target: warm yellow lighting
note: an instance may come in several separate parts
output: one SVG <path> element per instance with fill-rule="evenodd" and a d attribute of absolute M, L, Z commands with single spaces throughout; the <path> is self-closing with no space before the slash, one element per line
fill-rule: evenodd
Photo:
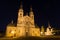
<path fill-rule="evenodd" d="M 16 31 L 11 31 L 12 34 L 16 33 L 14 32 Z"/>
<path fill-rule="evenodd" d="M 53 33 L 53 35 L 55 34 L 57 33 Z"/>
<path fill-rule="evenodd" d="M 40 33 L 43 34 L 43 32 Z"/>
<path fill-rule="evenodd" d="M 31 7 L 29 14 L 28 12 L 29 16 L 28 15 L 24 16 L 24 11 L 22 7 L 21 9 L 19 9 L 18 13 L 17 24 L 15 25 L 13 24 L 13 20 L 10 25 L 7 25 L 6 34 L 7 36 L 12 37 L 20 37 L 24 36 L 22 37 L 27 36 L 36 36 L 40 37 L 42 34 L 42 36 L 45 35 L 52 35 L 53 30 L 52 30 L 50 26 L 46 29 L 46 33 L 45 30 L 44 26 L 41 27 L 41 31 L 40 29 L 40 27 L 39 29 L 36 25 L 35 27 L 34 16 L 34 12 L 33 12 Z M 51 29 L 51 30 L 50 31 L 50 29 Z"/>

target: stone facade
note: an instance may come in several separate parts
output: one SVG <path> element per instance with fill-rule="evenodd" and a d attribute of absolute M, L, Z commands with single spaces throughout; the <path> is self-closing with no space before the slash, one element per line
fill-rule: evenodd
<path fill-rule="evenodd" d="M 34 14 L 31 6 L 29 14 L 29 17 L 28 15 L 22 16 L 24 15 L 24 11 L 22 5 L 21 5 L 19 10 L 18 13 L 17 24 L 16 28 L 13 24 L 13 23 L 12 21 L 12 25 L 7 25 L 6 34 L 7 37 L 16 37 L 29 36 L 40 36 L 40 28 L 35 28 L 34 19 Z"/>
<path fill-rule="evenodd" d="M 40 28 L 37 27 L 37 29 L 34 22 L 34 14 L 31 6 L 30 8 L 29 17 L 27 12 L 25 16 L 23 16 L 24 14 L 23 6 L 21 4 L 19 11 L 18 12 L 17 25 L 18 26 L 13 25 L 13 19 L 10 25 L 9 23 L 7 26 L 6 33 L 7 38 L 8 37 L 20 37 L 33 36 L 37 36 L 38 37 L 46 35 L 54 35 L 52 34 L 53 30 L 52 31 L 51 27 L 49 23 L 48 26 L 46 30 L 45 32 L 45 29 L 42 25 L 41 30 L 41 31 L 40 33 Z"/>

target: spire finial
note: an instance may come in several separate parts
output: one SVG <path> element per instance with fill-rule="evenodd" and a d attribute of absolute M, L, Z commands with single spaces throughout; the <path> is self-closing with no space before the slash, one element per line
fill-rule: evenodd
<path fill-rule="evenodd" d="M 50 26 L 49 20 L 48 22 L 48 26 Z"/>
<path fill-rule="evenodd" d="M 30 7 L 30 11 L 32 11 L 32 4 Z"/>
<path fill-rule="evenodd" d="M 51 28 L 49 21 L 48 22 L 48 27 Z"/>
<path fill-rule="evenodd" d="M 21 0 L 20 8 L 22 9 L 23 7 L 22 2 Z"/>
<path fill-rule="evenodd" d="M 30 12 L 29 14 L 30 16 L 35 14 L 33 14 L 32 6 L 30 6 Z"/>
<path fill-rule="evenodd" d="M 13 25 L 13 20 L 11 22 Z"/>

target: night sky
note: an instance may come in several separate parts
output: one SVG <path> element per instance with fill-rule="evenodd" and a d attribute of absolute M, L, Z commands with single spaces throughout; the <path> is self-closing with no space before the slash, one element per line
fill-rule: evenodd
<path fill-rule="evenodd" d="M 40 28 L 43 24 L 45 28 L 46 26 L 47 28 L 48 22 L 49 22 L 52 27 L 58 29 L 60 29 L 60 1 L 54 0 L 22 0 L 22 1 L 24 12 L 24 16 L 26 12 L 29 12 L 29 9 L 31 5 L 32 5 L 32 6 L 34 13 L 35 18 L 35 22 Z M 7 25 L 9 25 L 7 24 L 11 22 L 11 20 L 15 20 L 14 21 L 15 24 L 17 20 L 16 21 L 17 17 L 18 11 L 21 1 L 21 0 L 0 0 L 0 32 L 5 32 L 6 28 Z"/>

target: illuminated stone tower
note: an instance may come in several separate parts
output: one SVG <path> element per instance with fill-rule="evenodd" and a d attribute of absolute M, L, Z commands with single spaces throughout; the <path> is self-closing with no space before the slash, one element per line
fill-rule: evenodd
<path fill-rule="evenodd" d="M 30 22 L 31 20 L 31 26 L 33 27 L 34 26 L 35 28 L 34 19 L 34 15 L 33 10 L 31 5 L 29 15 L 31 19 Z"/>
<path fill-rule="evenodd" d="M 23 7 L 21 3 L 20 8 L 18 12 L 18 16 L 17 25 L 19 27 L 23 26 Z"/>

